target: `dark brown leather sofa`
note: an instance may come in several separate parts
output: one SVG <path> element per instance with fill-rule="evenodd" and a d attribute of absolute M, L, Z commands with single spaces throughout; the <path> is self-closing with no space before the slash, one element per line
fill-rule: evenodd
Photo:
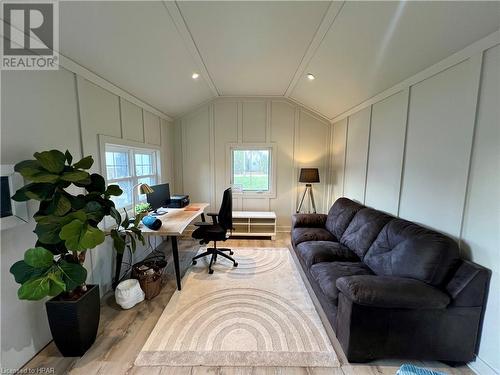
<path fill-rule="evenodd" d="M 478 340 L 490 276 L 489 270 L 472 262 L 460 259 L 457 244 L 449 237 L 411 222 L 396 218 L 379 211 L 366 207 L 346 198 L 339 198 L 327 214 L 295 214 L 292 221 L 292 244 L 308 279 L 332 326 L 349 361 L 362 362 L 382 358 L 396 358 L 438 360 L 453 364 L 472 361 L 477 348 Z"/>

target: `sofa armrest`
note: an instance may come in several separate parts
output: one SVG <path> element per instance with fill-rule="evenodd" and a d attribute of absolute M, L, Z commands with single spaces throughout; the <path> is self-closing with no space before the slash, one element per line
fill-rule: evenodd
<path fill-rule="evenodd" d="M 368 275 L 359 275 L 339 278 L 336 282 L 337 289 L 354 303 L 366 306 L 385 308 L 418 309 L 441 309 L 446 307 L 450 301 L 450 297 L 445 293 L 438 289 L 423 282 L 417 280 L 405 278 Z"/>
<path fill-rule="evenodd" d="M 484 306 L 486 303 L 486 299 L 489 287 L 489 283 L 491 276 L 491 271 L 484 267 L 470 261 L 464 260 L 460 260 L 457 268 L 451 279 L 446 286 L 446 290 L 450 295 L 452 299 L 451 304 L 453 306 L 468 307 L 475 307 Z"/>
<path fill-rule="evenodd" d="M 317 228 L 324 228 L 326 223 L 327 218 L 327 214 L 294 214 L 292 217 L 292 228 L 304 227 Z"/>

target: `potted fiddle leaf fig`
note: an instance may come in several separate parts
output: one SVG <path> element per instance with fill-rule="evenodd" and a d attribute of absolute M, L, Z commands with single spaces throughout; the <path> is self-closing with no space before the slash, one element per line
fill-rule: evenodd
<path fill-rule="evenodd" d="M 122 195 L 122 190 L 116 185 L 106 186 L 104 178 L 99 174 L 87 172 L 93 164 L 93 158 L 88 156 L 75 163 L 71 154 L 67 151 L 63 153 L 57 150 L 34 153 L 34 160 L 25 160 L 15 165 L 15 170 L 30 182 L 15 193 L 12 199 L 19 202 L 33 199 L 39 201 L 39 209 L 34 215 L 36 226 L 34 231 L 38 239 L 34 247 L 27 250 L 23 259 L 12 265 L 10 272 L 14 275 L 15 281 L 21 285 L 18 291 L 18 298 L 25 300 L 40 300 L 46 297 L 53 297 L 46 304 L 49 325 L 56 345 L 64 356 L 81 356 L 95 341 L 99 322 L 100 308 L 99 285 L 86 285 L 87 271 L 83 265 L 87 251 L 101 244 L 105 239 L 105 232 L 97 226 L 106 216 L 111 215 L 120 226 L 121 217 L 110 197 Z"/>

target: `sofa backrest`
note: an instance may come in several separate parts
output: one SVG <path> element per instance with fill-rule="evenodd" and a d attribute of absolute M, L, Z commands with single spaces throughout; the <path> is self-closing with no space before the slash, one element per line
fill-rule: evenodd
<path fill-rule="evenodd" d="M 459 251 L 456 242 L 444 235 L 408 221 L 400 219 L 393 219 L 386 224 L 368 250 L 363 261 L 375 274 L 413 278 L 437 286 L 442 284 L 455 265 L 459 258 Z"/>
<path fill-rule="evenodd" d="M 347 198 L 338 198 L 335 202 L 329 211 L 326 222 L 325 227 L 328 231 L 334 235 L 336 239 L 340 239 L 352 220 L 356 213 L 364 207 L 364 206 Z"/>
<path fill-rule="evenodd" d="M 346 229 L 342 235 L 339 242 L 347 247 L 358 255 L 362 259 L 382 229 L 393 217 L 382 212 L 369 208 L 361 208 L 354 216 Z"/>

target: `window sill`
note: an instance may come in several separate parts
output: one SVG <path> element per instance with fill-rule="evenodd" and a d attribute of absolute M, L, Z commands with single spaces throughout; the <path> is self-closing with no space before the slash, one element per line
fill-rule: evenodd
<path fill-rule="evenodd" d="M 254 198 L 269 199 L 276 198 L 276 194 L 273 192 L 234 192 L 233 190 L 233 198 Z"/>

